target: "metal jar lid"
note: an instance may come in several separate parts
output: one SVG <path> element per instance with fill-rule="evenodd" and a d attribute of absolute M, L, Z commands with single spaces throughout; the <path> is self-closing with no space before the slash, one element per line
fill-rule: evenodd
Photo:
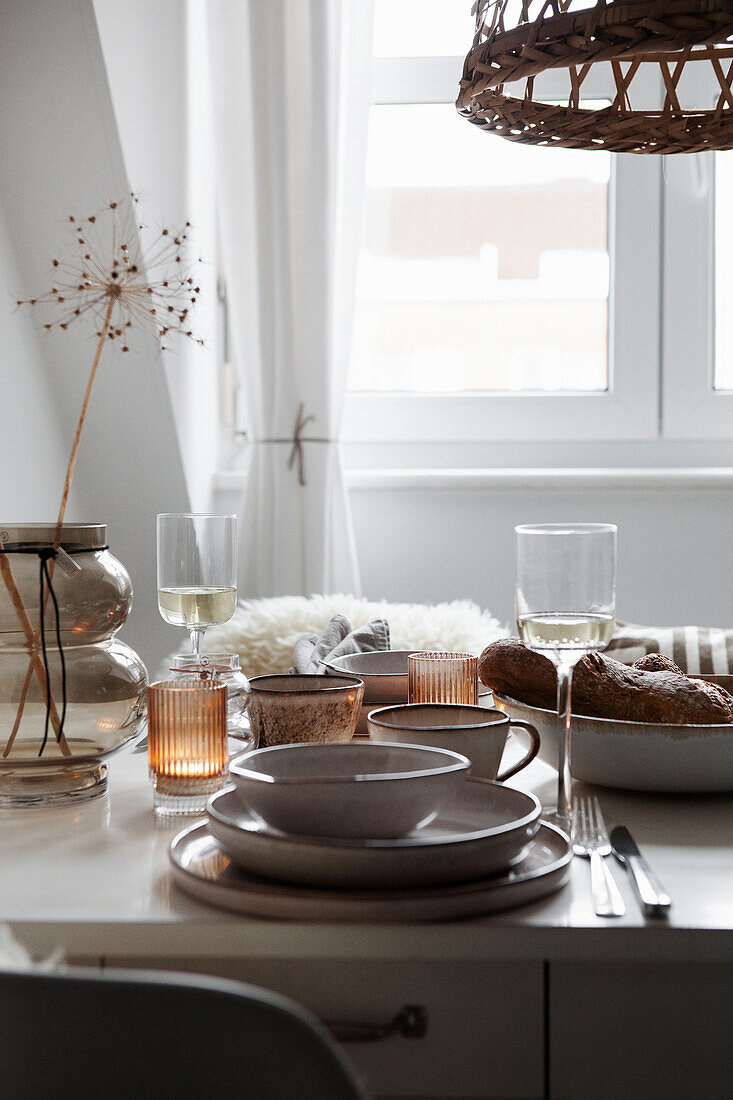
<path fill-rule="evenodd" d="M 40 545 L 53 545 L 56 533 L 56 524 L 28 523 L 14 523 L 8 524 L 0 523 L 0 538 L 6 550 L 11 552 L 20 547 Z M 107 524 L 92 524 L 64 523 L 62 527 L 61 545 L 66 551 L 102 549 L 107 545 Z"/>

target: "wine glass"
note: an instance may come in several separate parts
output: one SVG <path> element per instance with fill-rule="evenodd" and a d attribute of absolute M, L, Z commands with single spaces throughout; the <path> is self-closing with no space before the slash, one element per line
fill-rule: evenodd
<path fill-rule="evenodd" d="M 519 636 L 526 647 L 549 658 L 557 668 L 557 712 L 566 723 L 558 738 L 558 790 L 556 820 L 567 829 L 571 811 L 570 747 L 572 674 L 575 664 L 587 653 L 605 649 L 613 635 L 615 610 L 616 526 L 609 524 L 556 524 L 516 526 L 516 614 Z"/>
<path fill-rule="evenodd" d="M 227 622 L 235 612 L 237 593 L 237 515 L 166 513 L 157 516 L 157 574 L 159 611 L 166 622 L 188 628 L 193 653 L 200 658 L 203 637 L 207 627 Z"/>

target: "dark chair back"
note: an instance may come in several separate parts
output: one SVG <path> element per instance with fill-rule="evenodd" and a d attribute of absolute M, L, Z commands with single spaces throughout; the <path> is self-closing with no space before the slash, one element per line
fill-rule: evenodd
<path fill-rule="evenodd" d="M 143 972 L 79 970 L 56 974 L 0 971 L 0 1096 L 5 1100 L 107 1100 L 111 1098 L 136 1098 L 278 1100 L 297 1097 L 318 1100 L 363 1100 L 366 1095 L 327 1030 L 300 1006 L 278 995 L 237 982 L 185 975 Z"/>

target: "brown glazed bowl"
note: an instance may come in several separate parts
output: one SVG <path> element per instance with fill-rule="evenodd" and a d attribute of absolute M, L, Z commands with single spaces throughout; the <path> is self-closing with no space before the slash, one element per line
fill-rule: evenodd
<path fill-rule="evenodd" d="M 250 680 L 250 694 L 249 717 L 253 733 L 257 736 L 260 747 L 265 747 L 304 742 L 318 743 L 347 742 L 352 740 L 359 717 L 364 690 L 364 682 L 352 675 L 304 675 L 274 674 L 254 677 Z"/>

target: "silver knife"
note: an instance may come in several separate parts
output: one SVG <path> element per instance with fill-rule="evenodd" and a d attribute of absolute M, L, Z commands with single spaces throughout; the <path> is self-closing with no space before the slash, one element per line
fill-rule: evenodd
<path fill-rule="evenodd" d="M 630 873 L 645 916 L 661 916 L 666 914 L 672 904 L 671 899 L 642 855 L 628 830 L 622 825 L 611 830 L 610 839 L 613 852 Z"/>

